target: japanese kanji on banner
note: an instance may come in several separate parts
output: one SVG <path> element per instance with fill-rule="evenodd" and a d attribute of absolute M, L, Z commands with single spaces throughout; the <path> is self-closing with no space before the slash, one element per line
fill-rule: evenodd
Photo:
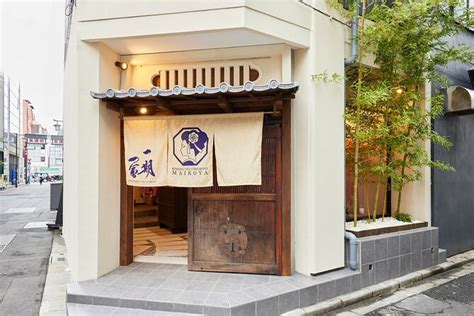
<path fill-rule="evenodd" d="M 128 119 L 124 121 L 124 136 L 125 156 L 126 180 L 127 185 L 133 186 L 148 187 L 161 186 L 166 185 L 167 177 L 167 121 L 163 120 Z"/>
<path fill-rule="evenodd" d="M 219 186 L 256 185 L 261 185 L 261 155 L 263 120 L 263 113 L 245 113 L 243 114 L 227 114 L 172 116 L 165 116 L 151 119 L 135 118 L 126 118 L 125 123 L 125 147 L 127 175 L 127 184 L 135 186 L 213 187 L 213 168 L 214 146 L 215 141 L 217 180 Z"/>

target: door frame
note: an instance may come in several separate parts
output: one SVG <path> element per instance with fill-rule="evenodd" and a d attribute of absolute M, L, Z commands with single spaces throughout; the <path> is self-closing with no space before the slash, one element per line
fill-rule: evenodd
<path fill-rule="evenodd" d="M 291 100 L 277 100 L 274 101 L 274 109 L 281 112 L 281 212 L 281 227 L 277 242 L 279 246 L 277 253 L 279 257 L 277 261 L 280 262 L 278 269 L 278 274 L 286 276 L 292 274 L 292 257 L 291 246 L 292 242 L 291 229 Z M 124 136 L 123 113 L 120 120 L 120 164 L 121 168 L 120 175 L 121 180 L 120 197 L 120 266 L 127 266 L 133 262 L 133 188 L 126 185 L 126 174 L 124 146 Z M 192 245 L 187 246 L 192 247 Z"/>

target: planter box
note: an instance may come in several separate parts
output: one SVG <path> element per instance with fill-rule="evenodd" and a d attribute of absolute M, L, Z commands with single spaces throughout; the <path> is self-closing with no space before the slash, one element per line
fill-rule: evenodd
<path fill-rule="evenodd" d="M 361 287 L 365 287 L 405 275 L 409 273 L 433 266 L 446 260 L 446 252 L 438 246 L 438 227 L 423 227 L 421 228 L 413 229 L 365 237 L 358 238 L 357 252 L 358 260 L 358 269 L 361 273 L 360 278 Z M 349 243 L 346 238 L 345 249 L 346 247 L 346 265 L 348 264 L 349 256 Z M 417 223 L 422 224 L 426 225 L 426 223 Z"/>
<path fill-rule="evenodd" d="M 348 228 L 346 230 L 354 234 L 358 238 L 378 235 L 403 231 L 408 230 L 421 228 L 429 226 L 427 222 L 419 222 L 417 223 L 406 224 L 404 225 L 387 227 L 370 229 L 359 231 L 355 231 Z"/>

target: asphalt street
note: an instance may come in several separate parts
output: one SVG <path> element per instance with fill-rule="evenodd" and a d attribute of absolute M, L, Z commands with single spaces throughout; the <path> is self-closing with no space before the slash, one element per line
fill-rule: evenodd
<path fill-rule="evenodd" d="M 446 272 L 426 279 L 407 288 L 402 288 L 395 292 L 386 296 L 381 296 L 364 301 L 348 307 L 333 314 L 341 316 L 348 316 L 367 315 L 371 316 L 390 315 L 438 315 L 467 316 L 474 315 L 474 262 L 472 262 Z"/>
<path fill-rule="evenodd" d="M 419 294 L 407 298 L 401 301 L 367 314 L 371 316 L 382 315 L 446 315 L 461 316 L 474 315 L 474 272 L 453 280 Z"/>
<path fill-rule="evenodd" d="M 53 232 L 49 231 L 42 222 L 54 222 L 56 212 L 49 211 L 49 197 L 50 187 L 48 183 L 42 185 L 33 184 L 0 192 L 0 315 L 38 315 L 44 287 L 53 238 Z M 44 226 L 39 228 L 24 228 L 29 222 L 31 226 Z"/>

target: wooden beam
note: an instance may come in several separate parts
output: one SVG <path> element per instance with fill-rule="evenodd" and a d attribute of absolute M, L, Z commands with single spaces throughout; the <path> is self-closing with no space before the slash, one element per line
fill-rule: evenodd
<path fill-rule="evenodd" d="M 171 113 L 172 114 L 179 114 L 179 112 L 171 106 L 170 102 L 167 100 L 163 98 L 157 97 L 156 99 L 155 97 L 156 104 L 159 109 L 165 110 Z"/>
<path fill-rule="evenodd" d="M 291 101 L 288 100 L 284 102 L 282 109 L 282 175 L 281 173 L 282 181 L 281 191 L 282 193 L 282 215 L 281 219 L 282 229 L 282 275 L 286 276 L 292 274 L 291 259 L 292 256 L 291 247 L 292 238 L 291 233 Z"/>
<path fill-rule="evenodd" d="M 232 113 L 233 111 L 233 109 L 231 105 L 225 97 L 220 96 L 219 98 L 218 96 L 217 102 L 218 106 L 225 112 L 228 113 Z"/>
<path fill-rule="evenodd" d="M 122 117 L 120 123 L 120 183 L 121 181 L 120 190 L 120 266 L 127 266 L 133 262 L 133 192 L 132 187 L 127 186 L 126 182 L 124 144 L 124 122 Z M 120 114 L 123 118 L 123 109 Z"/>

